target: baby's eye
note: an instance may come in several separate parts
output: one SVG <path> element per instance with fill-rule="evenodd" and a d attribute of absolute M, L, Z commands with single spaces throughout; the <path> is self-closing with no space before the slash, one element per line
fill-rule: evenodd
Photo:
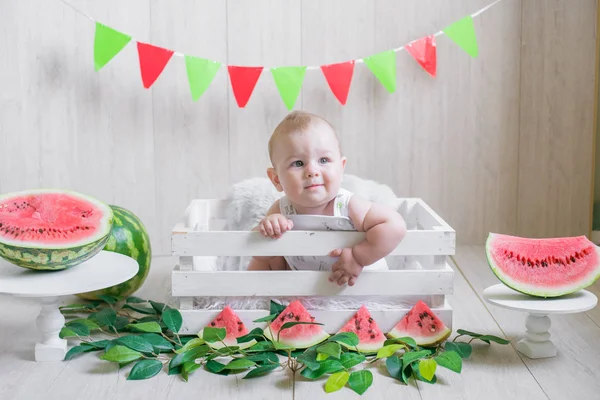
<path fill-rule="evenodd" d="M 326 158 L 324 157 L 319 160 L 319 161 L 324 164 L 325 162 L 326 164 L 329 160 Z"/>
<path fill-rule="evenodd" d="M 303 162 L 299 160 L 292 162 L 292 166 L 297 167 L 301 167 L 303 166 Z"/>

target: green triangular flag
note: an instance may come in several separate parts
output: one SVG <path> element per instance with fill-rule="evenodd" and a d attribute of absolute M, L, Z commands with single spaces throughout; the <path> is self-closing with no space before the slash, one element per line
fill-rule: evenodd
<path fill-rule="evenodd" d="M 288 110 L 292 109 L 299 94 L 301 89 L 306 70 L 306 66 L 300 66 L 298 67 L 285 67 L 271 68 L 272 75 L 281 96 Z"/>
<path fill-rule="evenodd" d="M 472 17 L 468 16 L 444 28 L 443 32 L 458 45 L 469 54 L 473 57 L 477 57 L 478 53 L 478 48 L 475 30 Z"/>
<path fill-rule="evenodd" d="M 197 101 L 209 86 L 214 78 L 222 63 L 206 59 L 194 57 L 186 55 L 185 60 L 187 74 L 189 85 L 192 95 L 193 101 Z"/>
<path fill-rule="evenodd" d="M 98 71 L 110 61 L 114 56 L 120 52 L 131 39 L 131 37 L 106 26 L 96 22 L 95 38 L 94 43 L 94 58 L 95 70 Z"/>
<path fill-rule="evenodd" d="M 367 66 L 389 93 L 393 93 L 396 89 L 396 53 L 392 50 L 382 52 L 364 59 L 364 61 Z"/>

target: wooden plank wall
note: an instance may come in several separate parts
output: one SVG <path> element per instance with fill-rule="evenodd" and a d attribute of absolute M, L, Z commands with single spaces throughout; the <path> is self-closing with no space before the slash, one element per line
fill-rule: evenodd
<path fill-rule="evenodd" d="M 390 185 L 399 196 L 421 196 L 457 230 L 458 243 L 482 244 L 489 231 L 538 236 L 588 234 L 590 217 L 596 45 L 596 0 L 544 0 L 505 0 L 474 20 L 480 47 L 479 58 L 471 58 L 444 35 L 438 37 L 438 77 L 432 80 L 405 51 L 397 54 L 398 90 L 389 95 L 363 64 L 357 64 L 347 106 L 337 104 L 319 70 L 308 70 L 296 107 L 324 114 L 338 129 L 349 161 L 346 171 Z M 142 88 L 135 44 L 131 43 L 98 74 L 92 67 L 94 24 L 59 1 L 25 0 L 0 2 L 0 193 L 42 186 L 63 187 L 82 191 L 135 211 L 149 228 L 157 254 L 170 252 L 170 229 L 193 197 L 223 197 L 231 183 L 250 177 L 264 175 L 268 164 L 266 141 L 275 124 L 287 113 L 268 70 L 264 72 L 246 109 L 237 108 L 225 68 L 221 68 L 211 86 L 196 103 L 190 97 L 183 58 L 174 56 L 150 91 Z M 189 54 L 238 65 L 318 65 L 368 56 L 437 31 L 452 22 L 489 4 L 492 0 L 419 1 L 267 0 L 180 0 L 175 3 L 162 0 L 103 1 L 71 0 L 72 4 L 99 21 L 132 35 L 136 39 Z"/>

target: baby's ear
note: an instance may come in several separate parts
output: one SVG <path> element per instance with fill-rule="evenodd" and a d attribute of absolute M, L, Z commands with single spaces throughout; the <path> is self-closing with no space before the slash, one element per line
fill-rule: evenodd
<path fill-rule="evenodd" d="M 282 186 L 279 180 L 279 178 L 274 168 L 273 169 L 272 167 L 267 169 L 267 174 L 270 180 L 275 187 L 279 192 L 282 192 L 283 190 Z"/>

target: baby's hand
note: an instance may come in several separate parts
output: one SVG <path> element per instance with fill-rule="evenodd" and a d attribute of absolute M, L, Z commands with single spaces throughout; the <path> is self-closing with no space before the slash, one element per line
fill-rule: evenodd
<path fill-rule="evenodd" d="M 329 278 L 329 282 L 336 282 L 341 286 L 347 283 L 350 287 L 354 285 L 363 268 L 363 266 L 358 263 L 352 252 L 352 248 L 345 248 L 343 249 L 337 249 L 330 252 L 330 256 L 340 258 L 332 265 L 332 272 Z"/>
<path fill-rule="evenodd" d="M 293 228 L 293 222 L 280 213 L 278 213 L 269 215 L 261 220 L 259 224 L 259 230 L 263 236 L 273 238 L 279 238 L 284 233 L 289 230 Z"/>

